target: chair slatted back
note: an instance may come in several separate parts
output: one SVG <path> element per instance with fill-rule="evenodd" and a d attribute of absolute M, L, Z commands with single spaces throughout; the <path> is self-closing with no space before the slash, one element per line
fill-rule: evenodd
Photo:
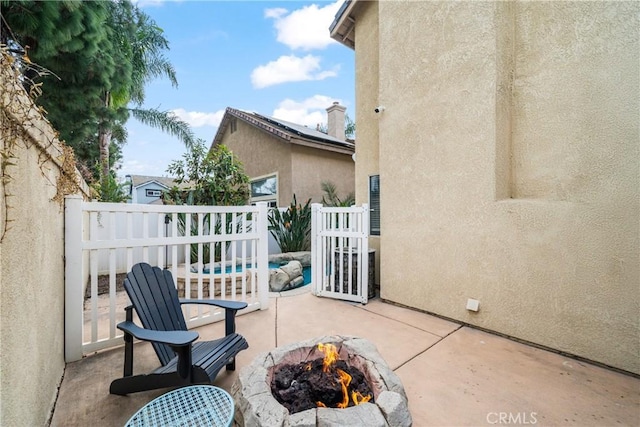
<path fill-rule="evenodd" d="M 171 272 L 167 270 L 163 270 L 158 267 L 153 267 L 146 263 L 135 264 L 124 281 L 124 287 L 144 328 L 162 331 L 168 331 L 187 330 L 186 323 L 181 309 L 177 292 Z M 165 366 L 176 355 L 169 345 L 154 342 L 153 346 L 162 365 Z"/>

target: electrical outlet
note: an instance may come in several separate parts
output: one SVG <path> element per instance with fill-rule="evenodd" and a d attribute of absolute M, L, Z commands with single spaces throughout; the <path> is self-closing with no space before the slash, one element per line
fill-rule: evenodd
<path fill-rule="evenodd" d="M 467 301 L 466 308 L 467 310 L 476 312 L 479 311 L 479 304 L 480 304 L 479 300 L 477 300 L 469 298 Z"/>

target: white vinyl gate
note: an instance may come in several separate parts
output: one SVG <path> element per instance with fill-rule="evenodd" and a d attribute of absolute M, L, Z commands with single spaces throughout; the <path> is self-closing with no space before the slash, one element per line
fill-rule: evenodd
<path fill-rule="evenodd" d="M 320 204 L 312 204 L 312 268 L 314 295 L 328 297 L 367 304 L 368 300 L 369 252 L 368 246 L 369 212 L 368 205 L 364 204 L 360 207 L 324 207 Z"/>

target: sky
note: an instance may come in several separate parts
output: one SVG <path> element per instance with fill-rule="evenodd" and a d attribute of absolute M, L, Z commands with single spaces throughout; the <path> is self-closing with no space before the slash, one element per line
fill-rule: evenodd
<path fill-rule="evenodd" d="M 254 1 L 138 0 L 137 5 L 163 29 L 171 49 L 165 54 L 176 70 L 179 86 L 175 89 L 166 78 L 147 83 L 144 107 L 171 111 L 191 126 L 196 136 L 204 140 L 208 147 L 211 143 L 227 107 L 251 111 L 315 128 L 318 123 L 327 125 L 326 110 L 335 100 L 347 108 L 346 114 L 355 121 L 354 51 L 330 38 L 328 29 L 343 1 Z M 128 175 L 168 176 L 167 166 L 173 161 L 182 159 L 186 149 L 178 139 L 142 124 L 131 117 L 127 125 L 128 141 L 123 148 L 123 159 L 117 174 L 121 177 Z"/>

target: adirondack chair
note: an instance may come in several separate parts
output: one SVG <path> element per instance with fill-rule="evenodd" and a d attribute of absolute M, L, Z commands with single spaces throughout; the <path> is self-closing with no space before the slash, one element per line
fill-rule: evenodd
<path fill-rule="evenodd" d="M 228 371 L 235 370 L 235 357 L 240 351 L 249 348 L 246 339 L 235 332 L 235 313 L 248 305 L 244 302 L 217 300 L 179 300 L 171 272 L 145 263 L 135 264 L 124 281 L 124 287 L 132 303 L 126 309 L 126 320 L 116 326 L 124 332 L 125 349 L 124 366 L 124 377 L 114 380 L 110 386 L 110 393 L 119 395 L 161 388 L 198 384 L 211 383 L 224 365 Z M 194 330 L 188 332 L 180 304 L 205 304 L 217 306 L 225 309 L 225 337 L 212 341 L 195 342 L 199 336 Z M 162 366 L 149 374 L 133 375 L 133 338 L 151 342 Z M 139 327 L 133 321 L 132 311 L 134 307 L 143 327 Z"/>

